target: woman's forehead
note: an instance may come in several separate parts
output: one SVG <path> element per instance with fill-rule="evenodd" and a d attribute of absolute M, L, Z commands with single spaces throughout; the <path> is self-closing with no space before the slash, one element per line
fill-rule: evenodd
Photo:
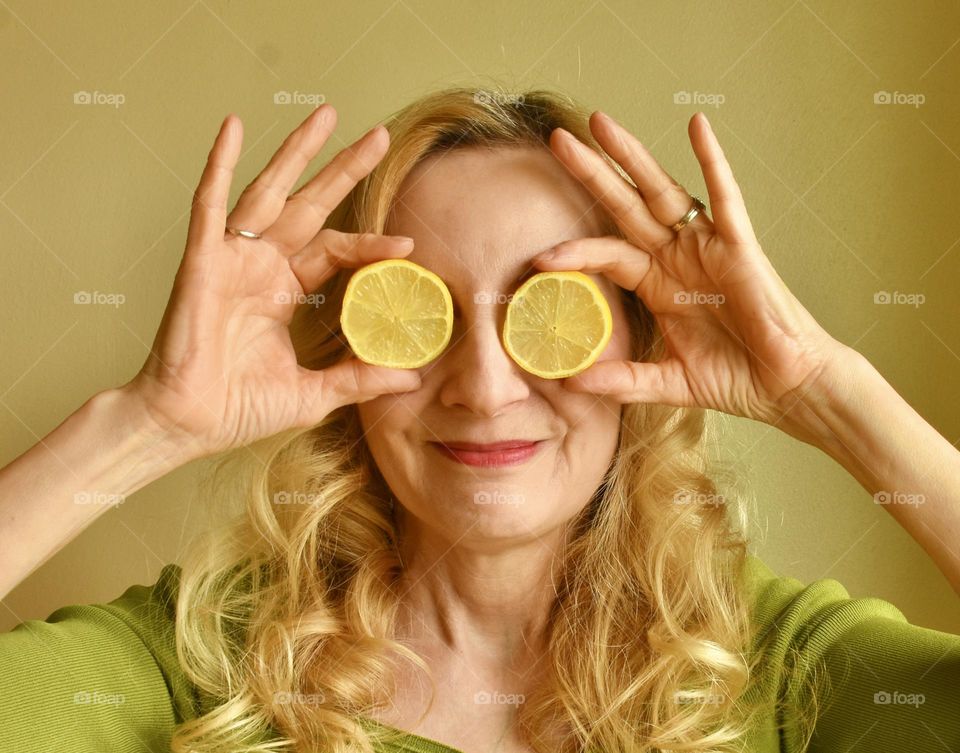
<path fill-rule="evenodd" d="M 576 237 L 579 228 L 596 230 L 608 222 L 604 209 L 546 148 L 517 147 L 488 150 L 468 148 L 428 157 L 407 175 L 393 203 L 388 232 L 399 232 L 394 226 L 402 226 L 407 234 L 426 233 L 453 240 L 469 237 L 480 243 L 536 241 L 553 244 L 565 237 Z"/>

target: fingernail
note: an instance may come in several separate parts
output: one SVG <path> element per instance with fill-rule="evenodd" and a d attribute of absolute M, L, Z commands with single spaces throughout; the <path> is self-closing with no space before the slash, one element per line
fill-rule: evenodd
<path fill-rule="evenodd" d="M 401 247 L 412 247 L 414 244 L 414 240 L 412 237 L 404 236 L 392 236 L 398 242 Z"/>
<path fill-rule="evenodd" d="M 557 252 L 556 249 L 551 249 L 539 254 L 535 259 L 539 261 L 545 260 L 549 260 L 555 257 Z"/>

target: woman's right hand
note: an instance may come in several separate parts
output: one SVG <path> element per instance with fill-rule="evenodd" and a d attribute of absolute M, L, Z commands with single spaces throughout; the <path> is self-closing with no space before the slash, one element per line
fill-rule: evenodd
<path fill-rule="evenodd" d="M 321 228 L 328 215 L 384 155 L 390 139 L 380 125 L 341 152 L 294 195 L 288 194 L 311 159 L 320 151 L 336 125 L 337 115 L 333 107 L 324 103 L 287 137 L 267 166 L 243 192 L 228 218 L 227 205 L 231 181 L 242 143 L 242 125 L 238 117 L 228 114 L 220 129 L 195 192 L 185 251 L 153 347 L 141 371 L 121 388 L 139 403 L 152 424 L 191 459 L 243 445 L 286 429 L 312 426 L 341 405 L 417 388 L 421 381 L 416 371 L 368 365 L 353 356 L 319 372 L 298 365 L 288 327 L 300 299 L 316 289 L 340 267 L 359 267 L 379 259 L 403 257 L 413 249 L 412 241 L 376 234 L 350 234 Z M 226 226 L 262 233 L 260 240 L 237 236 L 224 230 Z"/>

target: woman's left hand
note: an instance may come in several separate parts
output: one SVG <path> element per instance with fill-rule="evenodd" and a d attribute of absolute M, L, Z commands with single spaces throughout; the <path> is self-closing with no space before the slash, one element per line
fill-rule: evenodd
<path fill-rule="evenodd" d="M 656 319 L 668 352 L 660 362 L 600 361 L 564 382 L 569 389 L 610 395 L 621 402 L 647 402 L 709 408 L 775 425 L 791 434 L 806 438 L 812 413 L 805 398 L 816 401 L 843 382 L 837 370 L 855 352 L 830 336 L 789 291 L 760 247 L 729 164 L 704 114 L 696 113 L 687 128 L 708 189 L 713 221 L 703 211 L 677 232 L 671 227 L 693 206 L 692 198 L 658 163 L 634 136 L 605 114 L 596 111 L 590 118 L 590 129 L 601 146 L 631 177 L 637 188 L 627 183 L 603 157 L 562 129 L 555 129 L 550 139 L 553 153 L 608 211 L 627 240 L 612 236 L 576 239 L 557 244 L 552 260 L 533 259 L 541 271 L 567 269 L 603 273 L 622 287 L 634 290 Z"/>

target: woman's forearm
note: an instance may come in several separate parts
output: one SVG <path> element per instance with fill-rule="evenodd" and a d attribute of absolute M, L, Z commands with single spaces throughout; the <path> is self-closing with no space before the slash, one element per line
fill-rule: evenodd
<path fill-rule="evenodd" d="M 931 557 L 960 595 L 960 452 L 906 402 L 862 354 L 850 349 L 848 358 L 838 361 L 816 394 L 805 397 L 808 417 L 804 439 L 824 451 L 844 467 L 910 534 Z"/>
<path fill-rule="evenodd" d="M 123 387 L 97 393 L 36 444 L 0 471 L 0 598 L 4 597 L 32 572 L 107 510 L 137 490 L 189 460 L 152 423 L 147 415 Z"/>

